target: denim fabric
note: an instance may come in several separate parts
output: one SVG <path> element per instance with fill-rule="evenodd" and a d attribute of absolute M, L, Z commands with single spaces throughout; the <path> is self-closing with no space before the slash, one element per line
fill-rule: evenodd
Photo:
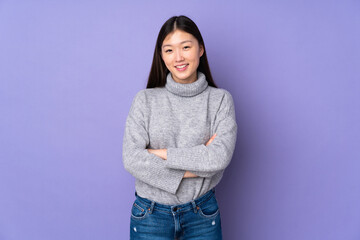
<path fill-rule="evenodd" d="M 222 236 L 220 214 L 214 190 L 210 190 L 209 192 L 197 199 L 188 203 L 179 205 L 167 205 L 159 204 L 139 196 L 135 193 L 136 197 L 131 211 L 130 234 L 130 240 L 150 240 L 154 239 L 159 240 L 168 240 L 172 239 L 183 240 L 221 240 Z"/>

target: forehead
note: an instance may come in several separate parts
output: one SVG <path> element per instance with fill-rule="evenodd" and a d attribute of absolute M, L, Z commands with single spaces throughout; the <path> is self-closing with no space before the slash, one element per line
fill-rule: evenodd
<path fill-rule="evenodd" d="M 176 45 L 180 44 L 185 41 L 197 42 L 196 38 L 191 34 L 181 30 L 175 30 L 167 35 L 164 40 L 162 45 L 164 46 L 167 45 Z"/>

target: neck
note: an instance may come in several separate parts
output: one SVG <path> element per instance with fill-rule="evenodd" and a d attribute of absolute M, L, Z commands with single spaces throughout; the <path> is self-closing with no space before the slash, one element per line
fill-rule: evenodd
<path fill-rule="evenodd" d="M 205 76 L 202 72 L 197 72 L 197 80 L 196 78 L 193 82 L 187 83 L 180 83 L 175 81 L 172 77 L 171 73 L 169 72 L 166 79 L 166 84 L 165 86 L 168 91 L 172 93 L 180 96 L 189 97 L 197 95 L 204 91 L 208 86 L 208 83 Z"/>

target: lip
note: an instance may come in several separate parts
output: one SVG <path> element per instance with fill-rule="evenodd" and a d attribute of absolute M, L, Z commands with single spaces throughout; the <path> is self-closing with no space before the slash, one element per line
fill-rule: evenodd
<path fill-rule="evenodd" d="M 177 65 L 176 64 L 175 69 L 181 72 L 186 70 L 188 68 L 189 64 L 183 64 L 179 65 Z M 185 67 L 181 68 L 177 68 L 177 66 L 182 66 L 183 65 L 187 65 Z"/>

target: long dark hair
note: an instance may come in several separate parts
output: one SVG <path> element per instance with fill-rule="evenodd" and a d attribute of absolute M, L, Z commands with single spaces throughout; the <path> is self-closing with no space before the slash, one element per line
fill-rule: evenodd
<path fill-rule="evenodd" d="M 166 78 L 169 71 L 166 66 L 161 56 L 161 50 L 162 44 L 167 35 L 177 29 L 184 31 L 193 35 L 197 40 L 200 46 L 202 46 L 204 50 L 203 54 L 200 58 L 199 66 L 197 70 L 204 73 L 209 86 L 217 87 L 213 80 L 210 70 L 207 58 L 205 46 L 203 39 L 199 30 L 196 24 L 189 18 L 185 16 L 182 15 L 178 16 L 174 16 L 170 18 L 164 23 L 159 32 L 156 44 L 154 53 L 153 60 L 147 84 L 147 88 L 163 87 L 166 83 Z"/>

